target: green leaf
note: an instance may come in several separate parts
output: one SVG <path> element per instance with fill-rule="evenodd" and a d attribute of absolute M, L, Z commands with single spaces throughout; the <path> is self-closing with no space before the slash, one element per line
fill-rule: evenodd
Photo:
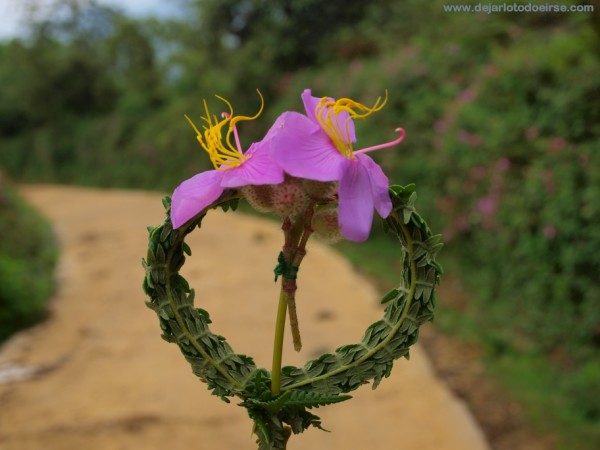
<path fill-rule="evenodd" d="M 398 295 L 399 294 L 399 290 L 397 289 L 393 289 L 386 294 L 385 294 L 380 303 L 383 304 L 390 302 L 390 301 L 395 299 Z"/>
<path fill-rule="evenodd" d="M 165 264 L 166 260 L 166 255 L 164 250 L 162 246 L 158 244 L 156 252 L 156 264 L 161 265 Z"/>
<path fill-rule="evenodd" d="M 170 234 L 172 230 L 172 227 L 167 224 L 162 225 L 162 229 L 160 235 L 160 240 L 161 242 L 165 242 L 169 237 Z"/>
<path fill-rule="evenodd" d="M 336 395 L 319 393 L 301 390 L 293 390 L 284 405 L 284 408 L 288 409 L 293 408 L 293 409 L 300 408 L 314 408 L 336 403 L 339 403 L 352 398 L 350 395 Z"/>
<path fill-rule="evenodd" d="M 230 208 L 233 212 L 234 211 L 238 208 L 239 202 L 239 198 L 233 198 L 235 199 L 228 200 L 224 202 L 219 205 L 224 212 L 227 212 Z"/>

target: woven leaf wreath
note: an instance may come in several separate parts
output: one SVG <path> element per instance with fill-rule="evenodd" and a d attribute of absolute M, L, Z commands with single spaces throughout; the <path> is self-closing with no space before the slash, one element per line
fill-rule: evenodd
<path fill-rule="evenodd" d="M 229 109 L 218 118 L 210 113 L 205 101 L 201 130 L 188 118 L 203 149 L 208 153 L 215 169 L 200 173 L 181 183 L 164 202 L 167 215 L 164 222 L 150 231 L 147 256 L 143 263 L 145 270 L 144 289 L 151 300 L 146 304 L 158 314 L 163 339 L 178 345 L 193 371 L 215 395 L 228 403 L 233 396 L 239 398 L 253 421 L 260 449 L 285 449 L 290 435 L 300 433 L 312 426 L 321 428 L 321 421 L 310 409 L 349 400 L 348 393 L 369 382 L 376 388 L 383 378 L 390 375 L 394 360 L 409 356 L 409 347 L 416 342 L 420 325 L 432 319 L 435 302 L 434 290 L 443 271 L 434 258 L 442 245 L 440 235 L 433 235 L 414 207 L 416 197 L 415 186 L 391 186 L 382 170 L 366 153 L 396 146 L 406 135 L 402 128 L 395 129 L 400 134 L 395 140 L 355 151 L 356 134 L 354 120 L 366 118 L 383 107 L 388 99 L 379 98 L 371 108 L 347 98 L 313 97 L 308 88 L 301 95 L 307 115 L 289 111 L 280 115 L 262 140 L 243 151 L 235 124 L 259 117 L 235 116 L 231 104 L 219 96 Z M 224 337 L 211 333 L 209 312 L 194 306 L 195 292 L 179 272 L 191 250 L 184 238 L 201 224 L 208 211 L 214 208 L 235 209 L 241 197 L 260 212 L 273 212 L 281 217 L 284 243 L 275 268 L 275 281 L 281 279 L 271 371 L 257 367 L 251 357 L 235 353 Z M 385 229 L 398 238 L 402 271 L 398 286 L 383 297 L 384 310 L 382 319 L 370 325 L 359 343 L 346 345 L 306 363 L 303 367 L 281 367 L 285 322 L 288 315 L 295 349 L 302 348 L 296 313 L 295 299 L 297 274 L 306 252 L 306 244 L 313 232 L 326 240 L 344 238 L 360 242 L 366 240 L 370 231 L 374 209 L 384 220 Z"/>
<path fill-rule="evenodd" d="M 195 292 L 179 272 L 191 250 L 185 242 L 185 237 L 201 224 L 207 212 L 213 208 L 236 209 L 239 194 L 234 190 L 227 190 L 216 201 L 193 218 L 184 229 L 174 230 L 169 217 L 170 198 L 163 200 L 168 216 L 160 226 L 150 229 L 147 258 L 143 263 L 146 270 L 144 289 L 151 300 L 146 304 L 158 315 L 163 339 L 178 345 L 193 371 L 208 387 L 212 392 L 226 402 L 233 397 L 238 397 L 254 422 L 260 449 L 283 449 L 291 432 L 299 433 L 311 426 L 321 427 L 320 418 L 309 411 L 313 408 L 343 401 L 351 398 L 348 393 L 369 382 L 376 388 L 383 378 L 390 375 L 394 360 L 409 356 L 409 347 L 417 341 L 419 326 L 432 319 L 435 302 L 435 287 L 443 270 L 434 259 L 441 245 L 441 235 L 433 235 L 425 222 L 414 208 L 416 194 L 414 184 L 405 187 L 393 186 L 389 189 L 394 209 L 384 223 L 387 231 L 397 237 L 401 247 L 399 253 L 403 267 L 398 286 L 386 294 L 380 302 L 386 305 L 381 319 L 367 328 L 360 342 L 342 346 L 333 353 L 326 353 L 300 367 L 286 367 L 282 368 L 280 394 L 272 395 L 270 371 L 256 366 L 251 357 L 235 353 L 224 337 L 211 333 L 209 326 L 211 320 L 208 312 L 194 306 Z"/>

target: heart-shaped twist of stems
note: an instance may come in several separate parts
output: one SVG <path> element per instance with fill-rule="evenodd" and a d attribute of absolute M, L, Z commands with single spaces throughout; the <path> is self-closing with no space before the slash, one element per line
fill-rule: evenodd
<path fill-rule="evenodd" d="M 150 298 L 146 305 L 158 314 L 163 339 L 178 345 L 193 371 L 216 396 L 229 403 L 232 397 L 238 397 L 253 421 L 259 449 L 284 449 L 291 433 L 299 433 L 311 426 L 321 428 L 320 418 L 308 410 L 352 398 L 347 394 L 370 381 L 375 389 L 382 379 L 390 375 L 394 360 L 409 356 L 409 347 L 417 341 L 419 326 L 432 319 L 435 302 L 435 289 L 443 270 L 434 258 L 442 245 L 440 235 L 434 235 L 414 207 L 416 196 L 414 185 L 389 187 L 394 210 L 384 221 L 385 229 L 398 238 L 402 271 L 398 286 L 383 297 L 381 303 L 386 305 L 381 319 L 368 327 L 359 343 L 341 346 L 333 353 L 326 353 L 300 367 L 276 367 L 271 371 L 257 367 L 251 357 L 235 353 L 224 337 L 212 333 L 209 327 L 211 321 L 208 312 L 194 306 L 195 292 L 179 272 L 191 251 L 184 238 L 200 225 L 207 212 L 212 208 L 235 209 L 240 195 L 237 190 L 227 190 L 211 205 L 192 218 L 184 227 L 174 230 L 169 218 L 170 198 L 163 200 L 168 215 L 161 225 L 149 228 L 149 243 L 147 256 L 143 263 L 145 269 L 144 290 Z M 304 254 L 303 236 L 309 237 L 310 229 L 295 230 L 297 240 L 291 232 L 285 236 L 291 239 L 283 249 L 282 290 L 283 305 L 289 305 L 288 299 L 295 291 L 295 274 Z M 284 234 L 290 225 L 283 222 Z"/>

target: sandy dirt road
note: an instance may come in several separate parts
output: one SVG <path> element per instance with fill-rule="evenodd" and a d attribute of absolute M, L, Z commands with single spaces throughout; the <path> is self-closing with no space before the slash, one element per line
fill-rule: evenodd
<path fill-rule="evenodd" d="M 161 194 L 37 185 L 21 187 L 22 194 L 53 222 L 62 250 L 57 276 L 59 287 L 50 305 L 50 318 L 40 325 L 15 337 L 0 349 L 0 450 L 12 450 L 247 449 L 256 449 L 246 411 L 232 403 L 228 405 L 208 393 L 204 384 L 198 381 L 176 347 L 161 340 L 156 315 L 144 306 L 141 260 L 147 245 L 146 225 L 158 225 L 163 219 Z M 418 346 L 411 353 L 411 359 L 397 361 L 392 375 L 373 392 L 368 385 L 355 392 L 351 401 L 317 410 L 330 434 L 313 429 L 290 439 L 289 450 L 311 449 L 488 450 L 485 439 L 465 407 L 433 373 L 427 358 Z M 187 239 L 194 253 L 184 267 L 185 276 L 197 290 L 197 303 L 211 313 L 214 331 L 227 337 L 236 352 L 252 355 L 260 366 L 269 367 L 278 290 L 271 273 L 282 241 L 277 224 L 238 213 L 215 212 L 208 214 L 202 229 Z M 286 341 L 284 364 L 301 365 L 304 361 L 343 344 L 357 342 L 368 324 L 379 318 L 378 297 L 373 287 L 356 273 L 346 261 L 330 249 L 313 241 L 299 275 L 298 308 L 304 348 L 298 355 Z"/>

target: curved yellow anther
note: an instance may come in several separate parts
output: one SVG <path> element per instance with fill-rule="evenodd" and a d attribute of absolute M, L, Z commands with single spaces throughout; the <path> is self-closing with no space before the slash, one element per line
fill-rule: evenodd
<path fill-rule="evenodd" d="M 353 154 L 353 148 L 350 130 L 350 120 L 355 119 L 364 119 L 373 113 L 382 109 L 388 101 L 388 93 L 386 89 L 384 99 L 378 97 L 375 103 L 372 107 L 368 107 L 351 99 L 343 98 L 334 101 L 326 97 L 322 98 L 315 109 L 315 116 L 318 121 L 325 132 L 330 138 L 338 150 L 346 157 L 352 158 Z M 346 112 L 349 115 L 340 124 L 339 114 Z"/>
<path fill-rule="evenodd" d="M 205 115 L 202 120 L 205 124 L 202 133 L 186 114 L 185 117 L 196 133 L 198 141 L 203 149 L 207 152 L 214 167 L 218 170 L 223 170 L 239 166 L 249 158 L 242 151 L 236 131 L 236 123 L 245 120 L 254 120 L 262 113 L 264 106 L 264 100 L 259 90 L 257 91 L 261 101 L 261 106 L 257 114 L 251 117 L 247 116 L 233 116 L 233 108 L 230 102 L 224 98 L 217 95 L 216 97 L 227 105 L 229 112 L 223 113 L 220 120 L 215 116 L 210 113 L 207 103 L 203 100 Z M 235 140 L 235 146 L 231 141 L 231 134 L 234 134 Z M 223 127 L 228 127 L 224 138 L 223 136 Z"/>

